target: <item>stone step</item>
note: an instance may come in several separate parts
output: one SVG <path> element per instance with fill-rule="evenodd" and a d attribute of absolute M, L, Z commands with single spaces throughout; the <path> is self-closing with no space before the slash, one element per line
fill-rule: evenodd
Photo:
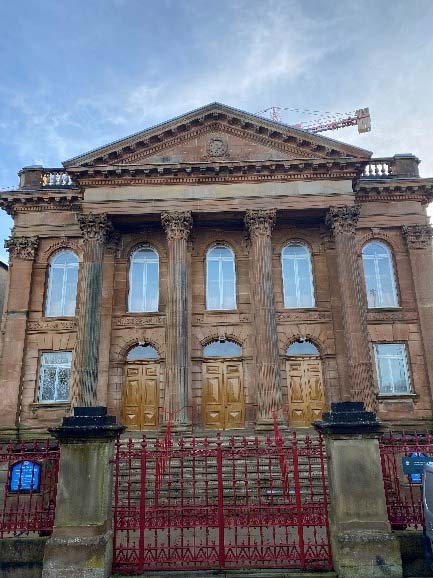
<path fill-rule="evenodd" d="M 167 571 L 153 572 L 149 572 L 139 575 L 134 575 L 134 578 L 208 578 L 214 576 L 220 578 L 337 578 L 336 572 L 319 572 L 292 570 L 285 570 L 273 569 L 269 570 L 251 569 L 243 570 L 229 570 L 187 571 L 165 572 Z M 111 578 L 129 578 L 130 575 L 113 574 Z"/>

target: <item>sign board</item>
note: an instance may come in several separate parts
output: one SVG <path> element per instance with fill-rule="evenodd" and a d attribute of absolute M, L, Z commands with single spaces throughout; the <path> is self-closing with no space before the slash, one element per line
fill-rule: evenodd
<path fill-rule="evenodd" d="M 411 483 L 421 483 L 423 470 L 426 463 L 433 463 L 433 456 L 429 456 L 423 453 L 419 452 L 413 452 L 408 456 L 403 456 L 402 459 L 403 473 L 409 476 Z"/>
<path fill-rule="evenodd" d="M 40 489 L 40 481 L 41 465 L 36 462 L 28 461 L 21 461 L 14 464 L 11 469 L 9 488 L 9 491 L 16 492 L 31 492 L 29 491 L 38 492 Z"/>

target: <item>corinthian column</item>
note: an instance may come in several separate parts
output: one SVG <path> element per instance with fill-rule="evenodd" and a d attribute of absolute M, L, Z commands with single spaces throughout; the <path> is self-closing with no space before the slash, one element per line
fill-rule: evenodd
<path fill-rule="evenodd" d="M 418 310 L 419 319 L 426 363 L 426 367 L 432 399 L 433 399 L 433 300 L 432 296 L 433 286 L 433 269 L 432 238 L 433 230 L 430 225 L 408 225 L 402 227 L 402 233 L 406 239 L 410 260 Z"/>
<path fill-rule="evenodd" d="M 337 258 L 337 271 L 338 275 L 342 308 L 343 326 L 346 343 L 346 352 L 350 385 L 350 395 L 351 401 L 363 401 L 367 410 L 373 411 L 377 408 L 368 333 L 365 302 L 355 240 L 355 227 L 359 218 L 360 210 L 358 206 L 344 206 L 336 208 L 331 207 L 326 217 L 326 223 L 333 233 Z"/>
<path fill-rule="evenodd" d="M 21 402 L 22 374 L 26 335 L 27 323 L 30 301 L 34 260 L 39 242 L 38 237 L 19 237 L 13 236 L 5 242 L 5 246 L 9 251 L 10 256 L 9 265 L 9 284 L 4 316 L 4 339 L 0 364 L 0 433 L 6 437 L 13 435 L 15 427 L 19 425 L 19 414 Z"/>
<path fill-rule="evenodd" d="M 245 217 L 245 223 L 249 233 L 251 244 L 250 254 L 251 258 L 250 279 L 254 317 L 254 327 L 256 342 L 255 353 L 256 383 L 258 403 L 258 412 L 257 421 L 258 425 L 266 426 L 272 424 L 273 418 L 273 411 L 279 409 L 282 403 L 279 364 L 279 355 L 272 275 L 272 231 L 276 217 L 276 210 L 247 210 Z"/>
<path fill-rule="evenodd" d="M 95 406 L 97 397 L 98 356 L 100 337 L 101 309 L 102 265 L 105 244 L 112 237 L 113 231 L 106 214 L 77 214 L 77 218 L 83 237 L 83 261 L 80 271 L 80 278 L 78 299 L 77 340 L 74 353 L 71 392 L 71 406 Z"/>
<path fill-rule="evenodd" d="M 189 426 L 188 409 L 188 336 L 189 332 L 188 313 L 188 279 L 187 242 L 192 226 L 192 217 L 190 211 L 171 211 L 161 213 L 161 221 L 166 233 L 168 245 L 168 293 L 166 323 L 166 405 L 168 410 L 173 416 L 174 423 L 178 426 Z"/>

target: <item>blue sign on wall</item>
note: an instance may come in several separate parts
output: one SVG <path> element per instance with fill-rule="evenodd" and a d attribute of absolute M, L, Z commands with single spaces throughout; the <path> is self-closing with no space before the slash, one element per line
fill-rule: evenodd
<path fill-rule="evenodd" d="M 402 460 L 403 472 L 407 475 L 412 483 L 422 484 L 422 474 L 425 463 L 433 463 L 433 457 L 425 454 L 421 452 L 413 452 L 408 456 L 403 456 Z"/>
<path fill-rule="evenodd" d="M 40 479 L 41 465 L 36 462 L 28 461 L 21 461 L 14 464 L 11 469 L 9 491 L 18 492 L 20 491 L 27 492 L 31 491 L 36 492 L 40 490 Z"/>

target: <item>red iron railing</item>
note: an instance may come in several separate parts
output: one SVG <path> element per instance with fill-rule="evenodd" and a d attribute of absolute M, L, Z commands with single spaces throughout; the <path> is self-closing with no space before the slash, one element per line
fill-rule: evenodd
<path fill-rule="evenodd" d="M 4 482 L 0 487 L 2 508 L 0 512 L 0 537 L 26 535 L 33 531 L 42 534 L 50 534 L 54 525 L 59 461 L 59 451 L 58 442 L 51 440 L 25 442 L 10 442 L 6 444 L 0 444 L 0 469 Z"/>
<path fill-rule="evenodd" d="M 416 432 L 410 433 L 400 432 L 396 433 L 392 432 L 381 436 L 379 441 L 382 470 L 386 501 L 389 521 L 393 529 L 422 528 L 424 524 L 421 477 L 407 475 L 403 472 L 402 457 L 421 454 L 433 457 L 433 436 L 427 432 Z"/>
<path fill-rule="evenodd" d="M 114 572 L 125 573 L 153 571 L 247 568 L 330 569 L 332 565 L 329 537 L 325 454 L 321 436 L 299 438 L 293 433 L 277 442 L 272 438 L 261 439 L 257 437 L 207 438 L 184 437 L 174 438 L 170 446 L 149 440 L 118 439 L 114 460 Z M 164 473 L 157 497 L 154 492 L 156 475 L 161 453 L 164 453 Z M 287 486 L 280 473 L 282 453 L 287 467 Z"/>

